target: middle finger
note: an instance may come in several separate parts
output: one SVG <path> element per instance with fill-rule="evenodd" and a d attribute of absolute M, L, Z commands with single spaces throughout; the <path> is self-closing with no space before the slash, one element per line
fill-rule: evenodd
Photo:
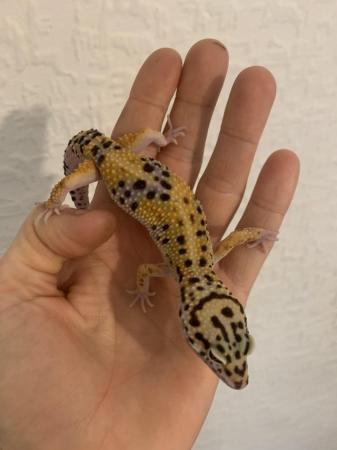
<path fill-rule="evenodd" d="M 224 114 L 218 139 L 215 149 L 208 165 L 198 185 L 197 195 L 204 207 L 211 236 L 214 241 L 219 239 L 228 225 L 240 203 L 244 192 L 251 166 L 259 140 L 270 112 L 275 95 L 275 80 L 269 71 L 261 67 L 251 67 L 240 73 L 233 85 Z"/>
<path fill-rule="evenodd" d="M 171 114 L 172 123 L 175 127 L 183 126 L 187 128 L 185 137 L 178 139 L 178 145 L 170 145 L 160 153 L 159 159 L 188 183 L 193 185 L 200 169 L 204 147 L 209 125 L 226 73 L 228 64 L 228 52 L 222 44 L 212 39 L 205 39 L 198 42 L 191 48 L 186 57 Z"/>

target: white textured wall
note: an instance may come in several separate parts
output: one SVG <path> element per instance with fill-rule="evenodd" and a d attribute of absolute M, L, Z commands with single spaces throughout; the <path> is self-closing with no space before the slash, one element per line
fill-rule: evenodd
<path fill-rule="evenodd" d="M 267 155 L 277 147 L 295 148 L 303 161 L 299 190 L 276 246 L 252 295 L 248 310 L 250 325 L 257 342 L 256 354 L 250 359 L 251 383 L 245 391 L 235 392 L 221 386 L 207 421 L 194 449 L 265 450 L 337 450 L 337 108 L 337 0 L 197 0 L 172 0 L 160 3 L 153 0 L 57 0 L 0 0 L 0 30 L 0 217 L 1 223 L 0 248 L 6 247 L 22 219 L 35 201 L 43 199 L 54 181 L 61 173 L 61 159 L 64 146 L 70 136 L 79 129 L 95 126 L 108 133 L 127 96 L 131 81 L 144 58 L 158 46 L 173 46 L 184 55 L 192 43 L 203 37 L 217 37 L 229 47 L 231 62 L 226 87 L 219 103 L 209 138 L 208 155 L 214 143 L 229 85 L 241 69 L 252 64 L 266 65 L 275 75 L 278 82 L 278 96 L 256 160 L 250 186 Z"/>

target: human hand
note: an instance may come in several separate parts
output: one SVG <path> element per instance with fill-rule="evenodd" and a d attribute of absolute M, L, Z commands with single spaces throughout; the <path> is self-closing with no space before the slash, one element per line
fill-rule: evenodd
<path fill-rule="evenodd" d="M 178 289 L 172 280 L 153 281 L 155 307 L 144 314 L 137 308 L 128 308 L 131 299 L 125 290 L 135 287 L 136 266 L 145 262 L 160 262 L 160 256 L 144 228 L 112 203 L 104 187 L 99 184 L 89 211 L 81 215 L 67 209 L 47 222 L 33 223 L 40 211 L 37 207 L 27 219 L 0 264 L 0 443 L 6 450 L 121 449 L 190 449 L 211 404 L 217 383 L 213 373 L 186 344 L 181 332 L 178 317 Z M 209 123 L 226 73 L 228 56 L 226 50 L 216 41 L 204 40 L 192 47 L 182 69 L 179 55 L 174 50 L 162 49 L 154 52 L 144 64 L 136 78 L 130 96 L 113 132 L 113 137 L 145 127 L 160 129 L 171 97 L 178 90 L 171 114 L 173 124 L 187 126 L 187 135 L 177 143 L 162 150 L 158 158 L 193 186 L 199 172 Z M 240 203 L 256 148 L 272 104 L 275 92 L 274 80 L 267 70 L 255 67 L 244 70 L 235 81 L 225 112 L 217 144 L 196 191 L 204 207 L 213 241 L 219 240 Z M 263 167 L 239 226 L 254 226 L 277 231 L 293 196 L 298 174 L 298 160 L 292 152 L 283 150 L 272 154 Z M 218 267 L 222 278 L 238 299 L 244 303 L 267 255 L 258 249 L 239 248 L 233 251 Z"/>

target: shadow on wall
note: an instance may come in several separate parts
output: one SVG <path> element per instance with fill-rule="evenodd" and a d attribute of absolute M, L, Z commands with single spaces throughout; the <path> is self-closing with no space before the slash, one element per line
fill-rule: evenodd
<path fill-rule="evenodd" d="M 43 174 L 42 164 L 46 154 L 47 142 L 47 130 L 48 110 L 43 106 L 37 105 L 28 110 L 14 110 L 5 118 L 0 126 L 0 156 L 1 160 L 0 171 L 0 253 L 4 252 L 15 235 L 24 218 L 36 202 L 42 200 L 44 194 L 50 187 L 52 177 Z"/>

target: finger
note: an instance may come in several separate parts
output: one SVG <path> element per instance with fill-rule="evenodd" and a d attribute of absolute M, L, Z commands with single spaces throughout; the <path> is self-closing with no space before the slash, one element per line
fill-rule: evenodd
<path fill-rule="evenodd" d="M 247 180 L 256 149 L 274 100 L 276 87 L 274 79 L 270 72 L 261 67 L 251 67 L 240 73 L 232 88 L 224 114 L 218 139 L 216 146 L 208 165 L 198 185 L 197 194 L 203 205 L 207 216 L 210 233 L 213 240 L 218 240 L 223 234 L 239 205 L 243 196 Z"/>
<path fill-rule="evenodd" d="M 42 210 L 39 206 L 33 211 L 21 227 L 14 241 L 2 259 L 1 272 L 1 279 L 6 280 L 6 284 L 21 289 L 21 298 L 30 299 L 38 295 L 58 295 L 57 286 L 57 276 L 66 260 L 86 255 L 106 241 L 113 234 L 115 223 L 111 213 L 104 211 L 91 211 L 81 214 L 73 210 L 66 210 L 60 215 L 51 216 L 46 224 L 43 219 L 36 220 Z"/>
<path fill-rule="evenodd" d="M 174 50 L 166 48 L 157 50 L 149 56 L 142 66 L 136 77 L 125 106 L 112 132 L 113 137 L 119 136 L 132 131 L 137 131 L 147 127 L 155 129 L 161 129 L 162 123 L 167 111 L 168 106 L 177 86 L 181 71 L 181 59 L 179 54 Z M 112 205 L 109 197 L 103 185 L 99 184 L 94 197 L 94 207 L 100 207 L 104 204 Z M 152 150 L 145 152 L 153 156 L 156 153 L 154 147 Z"/>
<path fill-rule="evenodd" d="M 178 139 L 178 145 L 171 145 L 162 150 L 159 156 L 160 160 L 183 178 L 190 184 L 194 183 L 200 168 L 209 125 L 214 109 L 226 75 L 228 64 L 228 54 L 226 48 L 220 42 L 210 39 L 205 39 L 195 44 L 188 53 L 183 66 L 182 75 L 177 90 L 176 96 L 171 113 L 171 119 L 174 126 L 186 126 L 186 136 Z"/>
<path fill-rule="evenodd" d="M 286 150 L 280 150 L 275 152 L 269 157 L 261 171 L 250 199 L 237 228 L 243 228 L 248 226 L 259 227 L 269 230 L 278 231 L 290 204 L 297 184 L 299 172 L 299 162 L 297 157 L 293 152 Z M 272 246 L 271 242 L 266 245 L 268 251 L 263 251 L 259 246 L 252 248 L 242 247 L 236 249 L 220 262 L 220 267 L 234 292 L 239 295 L 240 301 L 245 301 L 258 274 Z M 282 235 L 280 238 L 280 245 L 282 245 Z"/>

